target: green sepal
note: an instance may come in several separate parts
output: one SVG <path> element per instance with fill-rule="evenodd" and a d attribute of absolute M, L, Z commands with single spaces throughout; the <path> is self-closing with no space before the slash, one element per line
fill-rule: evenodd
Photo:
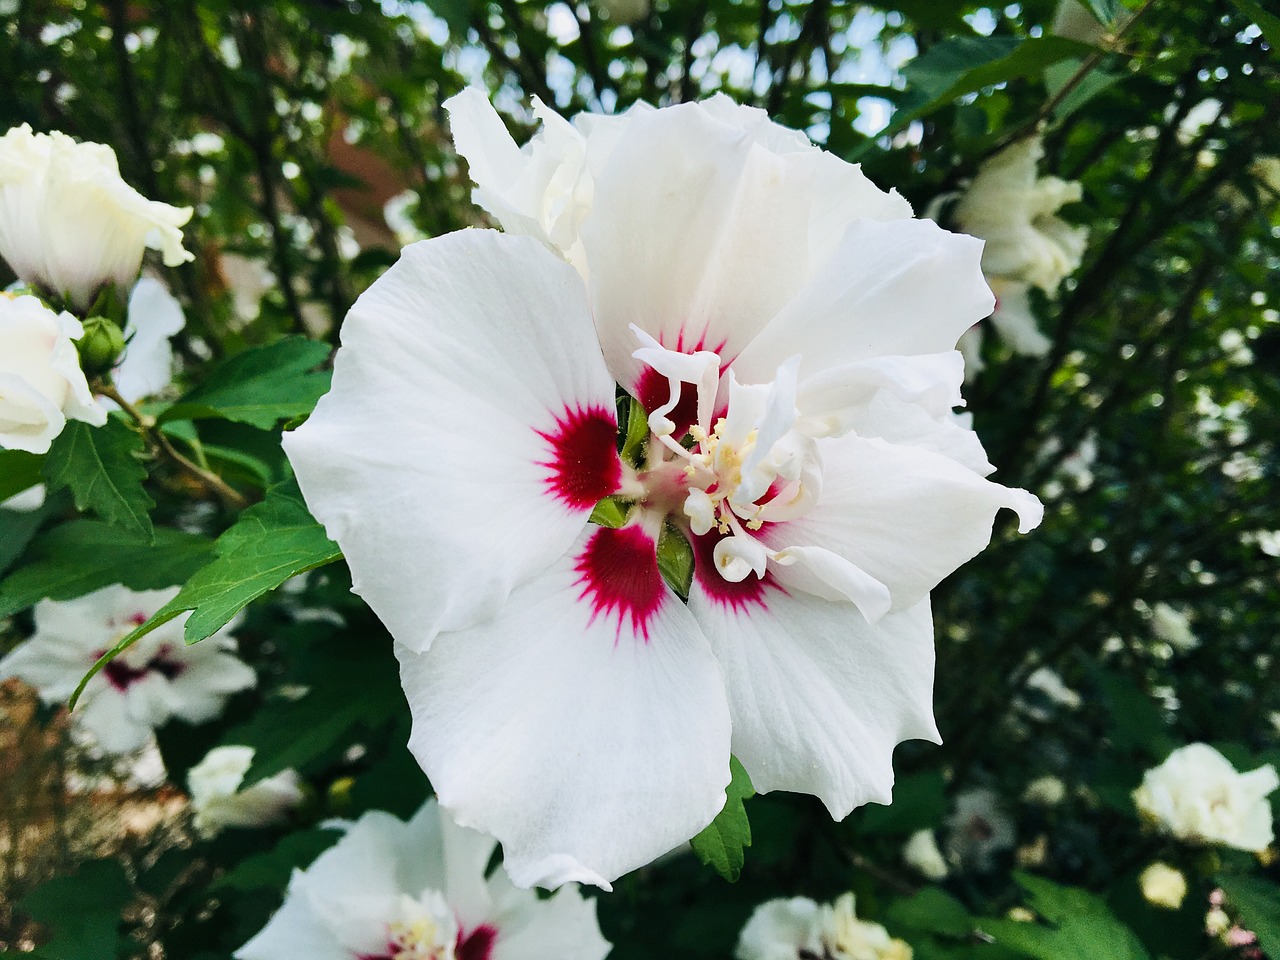
<path fill-rule="evenodd" d="M 668 521 L 664 525 L 657 544 L 657 559 L 659 570 L 667 584 L 675 591 L 682 601 L 687 602 L 694 570 L 694 556 L 692 546 L 681 530 Z"/>

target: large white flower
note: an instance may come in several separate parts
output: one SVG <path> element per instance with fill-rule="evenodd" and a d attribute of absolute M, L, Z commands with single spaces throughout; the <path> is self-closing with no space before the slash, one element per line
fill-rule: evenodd
<path fill-rule="evenodd" d="M 496 846 L 493 839 L 455 825 L 431 798 L 408 823 L 382 811 L 368 812 L 352 824 L 342 838 L 306 869 L 293 871 L 283 905 L 264 929 L 234 954 L 237 960 L 487 960 L 602 960 L 609 950 L 596 921 L 594 901 L 584 899 L 576 888 L 565 888 L 549 899 L 541 899 L 533 892 L 516 889 L 500 870 L 487 879 L 484 872 Z"/>
<path fill-rule="evenodd" d="M 182 246 L 182 226 L 191 218 L 191 207 L 178 208 L 145 198 L 121 179 L 114 150 L 99 143 L 79 143 L 61 132 L 35 134 L 26 123 L 0 136 L 0 253 L 21 280 L 63 297 L 76 307 L 87 308 L 103 285 L 114 282 L 124 291 L 137 279 L 144 248 L 161 250 L 166 265 L 173 266 L 193 258 Z"/>
<path fill-rule="evenodd" d="M 195 827 L 202 836 L 211 837 L 227 827 L 253 827 L 270 825 L 282 821 L 303 798 L 302 783 L 296 771 L 288 769 L 258 781 L 242 790 L 241 784 L 252 763 L 255 751 L 252 747 L 240 745 L 214 747 L 198 764 L 189 770 L 187 778 Z"/>
<path fill-rule="evenodd" d="M 1262 851 L 1274 840 L 1272 809 L 1266 797 L 1280 785 L 1276 771 L 1270 763 L 1247 773 L 1239 773 L 1221 753 L 1205 743 L 1193 743 L 1175 750 L 1161 765 L 1146 772 L 1141 785 L 1134 793 L 1135 804 L 1141 813 L 1153 819 L 1165 830 L 1174 836 L 1192 843 L 1216 843 L 1248 851 Z"/>
<path fill-rule="evenodd" d="M 1013 506 L 1028 530 L 1041 518 L 1035 497 L 984 480 L 991 469 L 976 437 L 952 421 L 963 368 L 954 342 L 993 302 L 979 269 L 980 243 L 910 218 L 908 205 L 802 137 L 722 98 L 565 127 L 576 144 L 561 167 L 500 137 L 489 106 L 471 92 L 449 103 L 459 143 L 495 213 L 533 237 L 471 230 L 416 244 L 357 303 L 344 324 L 332 391 L 285 444 L 310 507 L 345 552 L 356 587 L 394 634 L 415 725 L 410 743 L 445 805 L 465 824 L 497 835 L 517 884 L 585 881 L 603 885 L 696 834 L 722 807 L 731 749 L 759 789 L 817 794 L 837 818 L 866 801 L 890 801 L 892 748 L 904 738 L 938 739 L 931 712 L 933 657 L 928 591 L 988 543 L 997 510 Z M 687 539 L 696 563 L 686 604 L 663 579 L 654 551 L 662 537 Z M 615 383 L 642 403 L 650 426 L 634 460 L 618 455 Z M 619 500 L 627 518 L 617 530 L 587 522 L 604 497 Z M 568 224 L 532 213 L 557 208 L 556 196 L 574 204 Z M 501 183 L 487 183 L 488 149 L 503 154 Z M 503 189 L 536 172 L 537 189 Z"/>
<path fill-rule="evenodd" d="M 10 296 L 0 292 L 0 447 L 37 453 L 47 452 L 53 439 L 63 430 L 69 418 L 100 426 L 106 420 L 106 410 L 95 402 L 80 364 L 74 341 L 84 335 L 81 323 L 66 312 L 55 313 L 34 296 Z"/>
<path fill-rule="evenodd" d="M 190 646 L 182 638 L 186 613 L 157 628 L 111 661 L 89 682 L 74 715 L 105 752 L 125 753 L 146 745 L 153 730 L 176 717 L 194 724 L 216 718 L 229 694 L 254 685 L 256 673 L 235 655 L 234 622 L 204 641 Z M 64 703 L 97 659 L 176 595 L 178 587 L 138 593 L 116 584 L 70 601 L 41 601 L 34 609 L 35 633 L 0 661 L 0 680 L 15 676 L 35 687 L 46 704 Z"/>
<path fill-rule="evenodd" d="M 913 952 L 907 942 L 891 937 L 883 926 L 856 918 L 854 894 L 844 894 L 831 905 L 821 905 L 810 899 L 801 897 L 769 901 L 758 906 L 741 932 L 735 952 L 736 960 L 809 960 L 816 957 L 825 960 L 912 960 Z"/>

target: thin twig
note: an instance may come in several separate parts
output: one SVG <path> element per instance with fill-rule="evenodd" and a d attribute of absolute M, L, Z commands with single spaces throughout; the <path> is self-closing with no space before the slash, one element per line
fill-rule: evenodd
<path fill-rule="evenodd" d="M 214 473 L 202 468 L 177 450 L 156 424 L 155 419 L 144 414 L 120 394 L 114 384 L 104 381 L 94 385 L 95 391 L 112 400 L 134 421 L 154 448 L 190 475 L 208 490 L 218 496 L 229 509 L 242 510 L 251 504 L 249 500 Z"/>

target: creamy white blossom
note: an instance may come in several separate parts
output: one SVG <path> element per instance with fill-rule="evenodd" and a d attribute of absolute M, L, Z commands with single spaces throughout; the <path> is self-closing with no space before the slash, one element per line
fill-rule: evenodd
<path fill-rule="evenodd" d="M 66 312 L 56 313 L 32 295 L 13 296 L 0 293 L 0 448 L 39 453 L 47 452 L 53 439 L 63 430 L 69 418 L 100 426 L 106 421 L 106 410 L 94 400 L 81 367 L 74 342 L 83 336 L 82 324 Z"/>
<path fill-rule="evenodd" d="M 301 780 L 295 770 L 288 769 L 254 783 L 242 790 L 241 784 L 252 763 L 255 750 L 242 744 L 214 747 L 199 763 L 188 771 L 187 780 L 195 829 L 203 836 L 212 837 L 227 827 L 254 827 L 271 825 L 283 821 L 304 796 Z"/>
<path fill-rule="evenodd" d="M 740 933 L 735 953 L 736 960 L 808 960 L 813 957 L 828 960 L 912 960 L 913 951 L 907 943 L 891 936 L 883 926 L 856 918 L 854 894 L 843 894 L 831 905 L 821 905 L 810 899 L 801 897 L 769 901 L 758 906 Z"/>
<path fill-rule="evenodd" d="M 227 697 L 256 683 L 256 673 L 235 655 L 234 622 L 206 640 L 188 646 L 183 639 L 183 626 L 189 615 L 185 613 L 152 631 L 111 661 L 88 683 L 73 716 L 107 753 L 125 753 L 147 745 L 153 731 L 174 717 L 191 723 L 207 722 L 219 714 Z M 35 633 L 0 661 L 0 680 L 16 676 L 37 689 L 44 703 L 65 703 L 99 657 L 176 595 L 178 588 L 135 592 L 117 584 L 68 601 L 42 601 L 34 607 Z"/>
<path fill-rule="evenodd" d="M 1144 869 L 1139 877 L 1139 882 L 1144 898 L 1154 905 L 1173 910 L 1180 908 L 1188 890 L 1187 878 L 1181 871 L 1163 862 L 1154 862 Z"/>
<path fill-rule="evenodd" d="M 937 881 L 945 878 L 949 874 L 949 869 L 932 829 L 923 829 L 911 834 L 902 851 L 902 858 L 909 866 L 926 879 Z"/>
<path fill-rule="evenodd" d="M 1021 798 L 1026 802 L 1042 806 L 1056 806 L 1066 798 L 1066 787 L 1062 780 L 1047 774 L 1032 781 L 1026 786 Z"/>
<path fill-rule="evenodd" d="M 599 932 L 594 901 L 584 899 L 575 887 L 565 887 L 548 900 L 514 887 L 500 870 L 486 880 L 485 871 L 496 844 L 493 839 L 455 825 L 431 798 L 408 823 L 380 810 L 367 813 L 346 828 L 344 835 L 306 869 L 293 871 L 283 904 L 264 929 L 233 954 L 239 960 L 456 960 L 603 960 L 610 947 Z"/>
<path fill-rule="evenodd" d="M 986 241 L 981 263 L 998 301 L 990 320 L 1005 343 L 1016 353 L 1042 357 L 1052 343 L 1039 329 L 1028 295 L 1032 285 L 1052 295 L 1065 277 L 1079 266 L 1087 241 L 1088 229 L 1068 224 L 1055 214 L 1063 206 L 1082 198 L 1081 184 L 1038 175 L 1037 166 L 1044 154 L 1043 143 L 1037 135 L 1012 144 L 986 161 L 957 204 L 952 215 L 960 230 Z M 972 374 L 981 368 L 979 330 L 974 330 L 962 346 Z"/>
<path fill-rule="evenodd" d="M 1280 785 L 1276 770 L 1268 764 L 1246 773 L 1239 773 L 1221 753 L 1205 743 L 1193 743 L 1175 750 L 1161 765 L 1146 772 L 1141 785 L 1132 795 L 1138 810 L 1175 837 L 1193 843 L 1218 844 L 1249 851 L 1262 851 L 1274 840 L 1271 806 L 1266 797 Z"/>
<path fill-rule="evenodd" d="M 62 133 L 36 134 L 25 123 L 0 137 L 0 254 L 22 281 L 63 297 L 76 307 L 87 308 L 103 285 L 114 282 L 124 291 L 137 279 L 145 247 L 161 251 L 166 265 L 174 266 L 193 258 L 183 247 L 181 226 L 191 217 L 191 207 L 178 208 L 145 198 L 122 180 L 113 149 L 98 143 L 80 143 Z"/>
<path fill-rule="evenodd" d="M 1152 605 L 1150 609 L 1152 631 L 1157 638 L 1167 643 L 1177 651 L 1186 652 L 1194 649 L 1199 645 L 1199 641 L 1191 627 L 1189 614 L 1162 601 Z"/>
<path fill-rule="evenodd" d="M 864 802 L 891 799 L 893 745 L 906 738 L 938 739 L 931 708 L 933 658 L 928 591 L 988 543 L 997 510 L 1013 508 L 1024 532 L 1040 521 L 1039 501 L 984 479 L 992 470 L 976 436 L 953 421 L 963 371 L 955 339 L 992 308 L 976 241 L 911 218 L 908 204 L 799 135 L 726 98 L 568 122 L 539 107 L 545 129 L 521 151 L 481 95 L 472 90 L 447 104 L 482 203 L 514 236 L 474 229 L 415 244 L 359 300 L 344 324 L 332 391 L 284 444 L 311 509 L 344 551 L 358 591 L 393 632 L 414 722 L 410 745 L 445 805 L 462 823 L 497 835 L 516 883 L 608 882 L 693 836 L 722 808 L 730 751 L 742 761 L 757 789 L 814 793 L 839 818 Z M 664 530 L 687 543 L 695 564 L 686 604 L 662 578 L 654 552 Z M 616 384 L 640 402 L 649 428 L 634 457 L 617 455 Z M 613 497 L 623 516 L 617 529 L 587 522 L 597 502 Z"/>

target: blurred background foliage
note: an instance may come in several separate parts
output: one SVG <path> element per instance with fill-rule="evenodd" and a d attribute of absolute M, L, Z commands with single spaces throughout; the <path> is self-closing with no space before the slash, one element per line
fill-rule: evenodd
<path fill-rule="evenodd" d="M 470 83 L 487 89 L 520 141 L 532 133 L 531 96 L 567 114 L 687 100 L 719 91 L 758 106 L 903 193 L 919 211 L 962 188 L 996 149 L 1043 125 L 1047 172 L 1083 183 L 1083 198 L 1062 213 L 1091 232 L 1083 265 L 1052 300 L 1033 300 L 1052 347 L 1044 357 L 1018 356 L 987 336 L 984 369 L 965 391 L 1000 481 L 1040 492 L 1049 507 L 1043 527 L 1026 538 L 1001 528 L 992 547 L 936 590 L 938 724 L 947 743 L 899 748 L 895 801 L 834 824 L 812 798 L 777 795 L 748 800 L 753 840 L 740 881 L 730 885 L 686 855 L 632 874 L 598 902 L 614 957 L 727 957 L 752 906 L 773 896 L 858 894 L 858 911 L 911 942 L 918 958 L 1019 958 L 1280 956 L 1275 856 L 1192 849 L 1143 829 L 1129 797 L 1144 772 L 1184 742 L 1213 742 L 1242 769 L 1280 760 L 1280 505 L 1276 441 L 1280 429 L 1280 179 L 1265 162 L 1280 156 L 1280 19 L 1252 0 L 1120 5 L 1093 0 L 1085 37 L 1054 34 L 1057 0 L 1028 0 L 1001 8 L 942 0 L 853 4 L 836 0 L 490 0 L 277 0 L 273 2 L 4 0 L 0 33 L 0 129 L 24 122 L 114 146 L 126 179 L 149 197 L 197 207 L 186 236 L 195 261 L 166 274 L 188 317 L 177 342 L 186 386 L 200 382 L 208 363 L 299 332 L 334 343 L 344 312 L 409 241 L 484 222 L 449 139 L 441 102 Z M 160 748 L 174 788 L 129 788 L 127 771 L 94 771 L 115 792 L 70 801 L 47 771 L 79 763 L 59 715 L 7 694 L 0 758 L 0 948 L 68 959 L 226 957 L 266 923 L 289 874 L 333 841 L 321 820 L 378 807 L 409 815 L 430 789 L 404 748 L 408 723 L 386 632 L 355 597 L 339 564 L 311 577 L 303 592 L 254 606 L 239 636 L 264 680 L 211 725 L 161 730 Z M 215 743 L 254 744 L 256 778 L 294 765 L 314 794 L 289 827 L 197 839 L 182 816 L 184 773 Z M 216 420 L 200 428 L 212 464 L 244 490 L 284 477 L 276 431 Z M 55 496 L 37 514 L 4 517 L 0 570 L 57 552 L 45 539 L 70 513 Z M 180 477 L 156 477 L 157 521 L 216 535 L 234 518 L 216 503 L 194 512 Z M 1157 858 L 1184 869 L 1192 888 L 1176 912 L 1145 902 L 1136 876 Z M 928 882 L 903 863 L 902 844 L 919 829 L 934 830 L 953 864 L 946 880 Z M 1235 918 L 1261 941 L 1232 947 L 1204 932 L 1211 891 L 1222 885 Z M 975 934 L 979 921 L 1027 904 L 1063 926 L 1029 925 L 1022 939 Z M 29 618 L 7 603 L 9 642 L 29 631 Z M 1053 803 L 1027 785 L 1049 775 L 1064 787 Z M 331 624 L 297 616 L 313 606 L 338 612 Z M 278 695 L 292 684 L 310 689 L 300 700 Z"/>

